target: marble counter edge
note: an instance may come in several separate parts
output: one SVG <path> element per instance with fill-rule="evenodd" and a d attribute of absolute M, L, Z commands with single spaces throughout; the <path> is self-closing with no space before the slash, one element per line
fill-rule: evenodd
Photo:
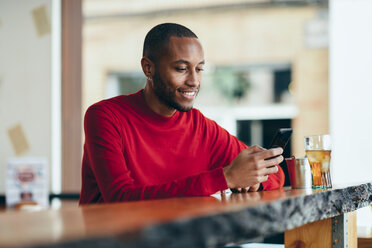
<path fill-rule="evenodd" d="M 188 219 L 180 219 L 167 223 L 155 225 L 129 235 L 125 233 L 108 237 L 94 238 L 67 242 L 53 245 L 52 247 L 145 247 L 153 248 L 162 247 L 212 247 L 232 242 L 236 242 L 243 241 L 247 242 L 254 241 L 258 238 L 280 233 L 308 223 L 332 217 L 358 209 L 372 204 L 372 183 L 366 183 L 360 185 L 326 191 L 318 192 L 314 194 L 295 196 L 290 196 L 274 201 L 267 202 L 259 205 L 201 217 Z M 45 246 L 32 246 L 35 247 L 47 247 Z"/>

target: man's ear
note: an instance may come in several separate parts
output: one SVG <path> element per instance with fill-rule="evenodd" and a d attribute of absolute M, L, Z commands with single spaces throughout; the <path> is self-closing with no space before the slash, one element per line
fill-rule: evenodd
<path fill-rule="evenodd" d="M 144 73 L 147 78 L 152 78 L 154 74 L 155 70 L 155 66 L 153 62 L 148 58 L 145 55 L 143 58 L 142 56 L 141 63 L 142 69 Z"/>

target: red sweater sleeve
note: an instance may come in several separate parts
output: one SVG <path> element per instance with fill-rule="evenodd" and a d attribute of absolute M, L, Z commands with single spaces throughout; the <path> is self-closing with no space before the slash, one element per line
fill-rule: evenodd
<path fill-rule="evenodd" d="M 126 163 L 123 153 L 124 145 L 121 136 L 124 135 L 124 130 L 120 130 L 119 119 L 115 118 L 115 114 L 108 109 L 103 110 L 97 107 L 93 106 L 86 113 L 84 122 L 85 136 L 85 151 L 92 171 L 104 202 L 111 202 L 160 198 L 183 196 L 203 196 L 210 195 L 227 188 L 226 181 L 221 167 L 206 171 L 199 174 L 175 180 L 162 184 L 154 185 L 136 186 Z"/>
<path fill-rule="evenodd" d="M 236 138 L 236 137 L 229 134 L 226 130 L 219 126 L 213 121 L 208 120 L 209 126 L 207 130 L 211 131 L 210 137 L 214 140 L 210 149 L 210 151 L 216 155 L 212 157 L 217 161 L 210 161 L 212 165 L 218 161 L 222 166 L 229 165 L 234 158 L 243 150 L 247 148 L 247 146 Z M 268 180 L 262 183 L 262 190 L 272 190 L 281 188 L 284 184 L 285 178 L 284 173 L 281 167 L 277 165 L 278 169 L 278 173 L 269 175 Z"/>

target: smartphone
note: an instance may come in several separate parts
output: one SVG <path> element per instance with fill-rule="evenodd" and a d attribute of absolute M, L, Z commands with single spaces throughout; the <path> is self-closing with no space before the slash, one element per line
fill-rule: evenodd
<path fill-rule="evenodd" d="M 290 128 L 282 128 L 278 129 L 269 147 L 269 149 L 273 148 L 280 147 L 284 150 L 291 136 L 293 130 Z M 265 159 L 266 160 L 268 160 L 280 156 L 278 155 L 273 157 Z"/>

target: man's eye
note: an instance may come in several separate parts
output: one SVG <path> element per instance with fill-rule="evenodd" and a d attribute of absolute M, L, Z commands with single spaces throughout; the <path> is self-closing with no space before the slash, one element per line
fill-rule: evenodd
<path fill-rule="evenodd" d="M 204 68 L 197 68 L 196 70 L 199 72 L 204 71 Z"/>
<path fill-rule="evenodd" d="M 186 71 L 186 68 L 176 68 L 177 71 Z"/>

